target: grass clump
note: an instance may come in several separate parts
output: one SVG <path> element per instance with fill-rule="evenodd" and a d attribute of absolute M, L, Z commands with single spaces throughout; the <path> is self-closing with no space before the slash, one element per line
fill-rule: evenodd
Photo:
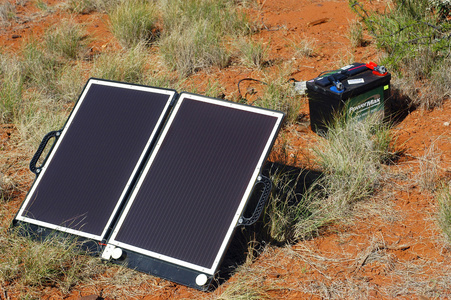
<path fill-rule="evenodd" d="M 443 232 L 451 243 L 451 182 L 446 183 L 442 183 L 438 190 L 436 192 L 436 198 L 439 206 L 438 209 L 438 222 Z"/>
<path fill-rule="evenodd" d="M 374 114 L 361 121 L 354 118 L 339 117 L 330 125 L 327 134 L 327 138 L 320 141 L 318 146 L 313 150 L 324 173 L 322 184 L 326 190 L 328 195 L 328 199 L 337 207 L 339 211 L 345 211 L 355 202 L 366 198 L 372 194 L 378 185 L 381 178 L 381 162 L 388 156 L 390 141 L 389 127 L 381 122 L 377 114 Z"/>
<path fill-rule="evenodd" d="M 35 40 L 31 40 L 26 44 L 25 44 L 22 51 L 23 57 L 22 63 L 23 67 L 23 74 L 27 87 L 32 88 L 41 92 L 50 94 L 54 89 L 54 85 L 58 77 L 58 71 L 62 64 L 62 62 L 57 60 L 57 58 L 45 49 L 39 41 Z"/>
<path fill-rule="evenodd" d="M 306 57 L 310 57 L 314 56 L 315 52 L 315 41 L 310 39 L 305 38 L 301 38 L 303 39 L 297 40 L 297 39 L 290 41 L 291 45 L 295 52 L 294 55 L 301 58 Z"/>
<path fill-rule="evenodd" d="M 94 64 L 91 70 L 91 75 L 94 77 L 111 80 L 139 83 L 144 83 L 146 79 L 145 68 L 147 61 L 147 54 L 143 45 L 138 45 L 133 48 L 119 52 L 106 52 L 101 54 L 94 62 Z"/>
<path fill-rule="evenodd" d="M 363 32 L 363 28 L 362 24 L 358 21 L 355 21 L 355 20 L 350 23 L 349 28 L 348 34 L 350 42 L 352 47 L 360 47 L 364 45 Z"/>
<path fill-rule="evenodd" d="M 319 145 L 313 149 L 316 156 L 316 163 L 321 168 L 317 171 L 309 173 L 302 170 L 285 170 L 281 168 L 270 174 L 277 191 L 271 197 L 265 210 L 264 217 L 269 237 L 274 241 L 280 243 L 291 242 L 317 234 L 319 230 L 325 226 L 343 218 L 352 208 L 356 202 L 367 198 L 375 192 L 382 180 L 382 160 L 387 157 L 390 151 L 391 137 L 388 126 L 382 124 L 376 116 L 367 118 L 361 121 L 351 118 L 338 118 L 331 124 L 326 138 L 319 141 Z"/>
<path fill-rule="evenodd" d="M 68 63 L 73 62 L 74 60 L 82 58 L 87 51 L 87 39 L 84 31 L 81 25 L 66 20 L 57 26 L 52 27 L 46 30 L 42 42 L 36 39 L 29 40 L 24 45 L 22 51 L 22 59 L 21 63 L 25 82 L 28 88 L 38 91 L 53 97 L 57 97 L 58 86 L 63 70 L 68 67 Z"/>
<path fill-rule="evenodd" d="M 70 289 L 81 281 L 94 275 L 100 270 L 100 263 L 95 258 L 84 255 L 79 249 L 80 243 L 67 238 L 55 236 L 50 237 L 41 242 L 36 242 L 27 237 L 22 236 L 15 232 L 7 233 L 3 228 L 0 237 L 0 280 L 3 286 L 7 285 L 13 287 L 21 292 L 29 294 L 33 293 L 40 294 L 44 287 L 57 287 L 64 294 L 69 293 Z"/>
<path fill-rule="evenodd" d="M 299 110 L 302 104 L 305 99 L 295 91 L 292 85 L 285 79 L 289 77 L 288 69 L 281 69 L 273 75 L 266 76 L 264 80 L 267 83 L 264 87 L 264 92 L 260 98 L 253 102 L 254 105 L 274 110 L 278 110 L 284 112 L 286 116 L 284 121 L 286 125 L 295 123 L 299 115 Z"/>
<path fill-rule="evenodd" d="M 238 50 L 241 61 L 245 66 L 252 68 L 256 68 L 261 69 L 264 65 L 267 60 L 269 45 L 264 45 L 263 41 L 253 41 L 249 39 L 242 38 L 238 40 L 235 46 Z"/>
<path fill-rule="evenodd" d="M 274 184 L 276 192 L 271 195 L 269 202 L 264 211 L 263 218 L 269 238 L 276 243 L 282 243 L 291 242 L 314 235 L 324 225 L 332 221 L 333 216 L 326 210 L 322 206 L 322 200 L 321 191 L 315 182 L 305 182 L 309 175 L 308 171 L 304 170 L 287 170 L 283 167 L 279 167 L 271 172 L 270 177 Z"/>
<path fill-rule="evenodd" d="M 140 44 L 149 44 L 155 37 L 156 23 L 158 11 L 157 11 L 156 6 L 153 1 L 137 0 L 131 0 L 129 1 L 121 1 L 109 14 L 112 31 L 123 47 L 130 48 Z"/>
<path fill-rule="evenodd" d="M 238 10 L 236 5 L 229 1 L 221 0 L 188 0 L 184 1 L 172 0 L 161 0 L 163 30 L 159 44 L 160 48 L 160 53 L 165 63 L 173 70 L 178 70 L 182 76 L 187 76 L 202 68 L 207 68 L 211 66 L 223 67 L 227 65 L 230 55 L 227 49 L 227 41 L 250 31 L 248 23 L 244 14 Z"/>
<path fill-rule="evenodd" d="M 432 108 L 441 105 L 446 97 L 450 97 L 449 88 L 451 82 L 447 71 L 451 66 L 449 59 L 451 52 L 451 41 L 449 37 L 451 33 L 451 21 L 443 14 L 442 5 L 429 0 L 395 0 L 390 11 L 382 13 L 369 13 L 363 10 L 361 5 L 355 1 L 351 1 L 353 8 L 361 15 L 366 26 L 374 36 L 378 47 L 384 50 L 387 54 L 383 59 L 381 63 L 385 65 L 400 78 L 400 87 L 412 100 L 414 105 L 426 108 Z M 428 92 L 418 92 L 421 90 L 428 90 Z M 441 82 L 439 86 L 436 81 Z"/>
<path fill-rule="evenodd" d="M 418 159 L 419 165 L 419 171 L 416 176 L 416 180 L 420 188 L 424 191 L 428 191 L 432 192 L 436 190 L 439 179 L 438 168 L 440 161 L 440 154 L 436 146 L 434 140 L 429 147 L 424 150 L 424 154 Z"/>
<path fill-rule="evenodd" d="M 0 58 L 0 123 L 12 123 L 17 117 L 20 111 L 20 100 L 22 97 L 24 86 L 24 79 L 22 75 L 22 70 L 18 60 L 6 54 L 2 54 Z"/>
<path fill-rule="evenodd" d="M 0 25 L 5 26 L 10 25 L 10 21 L 15 17 L 15 10 L 14 6 L 10 3 L 9 2 L 5 2 L 0 4 Z"/>
<path fill-rule="evenodd" d="M 222 45 L 222 36 L 211 27 L 210 27 L 207 21 L 201 22 L 200 21 L 187 28 L 183 25 L 177 30 L 162 38 L 160 42 L 160 52 L 164 60 L 171 70 L 177 70 L 183 76 L 187 76 L 203 68 L 207 68 L 212 66 L 225 67 L 228 61 L 229 55 L 226 50 Z"/>
<path fill-rule="evenodd" d="M 81 25 L 69 20 L 65 20 L 57 25 L 50 27 L 46 32 L 44 38 L 45 50 L 51 54 L 66 59 L 73 59 L 82 58 L 84 53 L 87 51 L 87 45 L 88 39 L 86 39 L 86 34 Z"/>

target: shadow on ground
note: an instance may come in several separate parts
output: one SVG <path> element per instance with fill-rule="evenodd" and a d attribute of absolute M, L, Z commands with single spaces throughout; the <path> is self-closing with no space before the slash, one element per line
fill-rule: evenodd
<path fill-rule="evenodd" d="M 228 280 L 234 274 L 235 270 L 245 263 L 248 257 L 257 257 L 263 250 L 266 244 L 273 244 L 279 246 L 284 246 L 287 242 L 283 243 L 277 242 L 271 239 L 266 225 L 261 217 L 257 222 L 249 226 L 240 226 L 237 228 L 222 262 L 218 270 L 215 283 L 212 287 L 213 290 Z M 282 174 L 292 179 L 278 184 L 273 184 L 272 193 L 284 196 L 287 203 L 294 206 L 298 204 L 302 199 L 302 194 L 321 176 L 321 172 L 299 168 L 278 163 L 268 162 L 262 171 L 262 175 L 270 178 L 275 174 Z M 253 193 L 244 213 L 245 218 L 251 216 L 256 205 L 260 197 L 261 191 L 257 186 Z M 282 190 L 287 188 L 287 181 L 290 186 L 289 187 L 293 192 L 289 194 L 282 193 Z M 272 200 L 271 196 L 268 202 Z"/>

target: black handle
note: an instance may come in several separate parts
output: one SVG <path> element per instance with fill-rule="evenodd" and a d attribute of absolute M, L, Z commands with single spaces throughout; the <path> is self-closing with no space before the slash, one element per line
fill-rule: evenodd
<path fill-rule="evenodd" d="M 253 224 L 258 220 L 271 193 L 272 188 L 272 184 L 271 180 L 267 177 L 260 175 L 256 183 L 256 185 L 260 183 L 264 184 L 264 189 L 261 194 L 257 204 L 251 217 L 247 218 L 243 216 L 242 215 L 238 221 L 238 225 L 248 226 Z"/>
<path fill-rule="evenodd" d="M 36 167 L 36 164 L 50 139 L 53 138 L 57 139 L 60 135 L 62 131 L 51 131 L 45 135 L 38 148 L 38 149 L 31 160 L 29 168 L 30 168 L 31 172 L 35 173 L 37 176 L 41 171 L 41 167 Z"/>

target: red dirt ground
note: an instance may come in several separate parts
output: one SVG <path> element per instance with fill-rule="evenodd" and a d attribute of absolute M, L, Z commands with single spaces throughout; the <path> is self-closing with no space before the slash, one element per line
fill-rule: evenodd
<path fill-rule="evenodd" d="M 427 166 L 436 166 L 439 178 L 451 177 L 451 103 L 448 99 L 443 106 L 432 111 L 414 110 L 392 130 L 399 148 L 403 148 L 406 154 L 400 162 L 386 167 L 389 171 L 388 184 L 371 199 L 358 205 L 355 216 L 348 222 L 332 226 L 318 237 L 286 247 L 268 247 L 246 268 L 260 278 L 258 285 L 267 285 L 267 297 L 277 299 L 367 298 L 374 299 L 391 298 L 414 299 L 444 298 L 446 291 L 451 294 L 451 247 L 444 240 L 435 220 L 437 205 L 432 193 L 421 189 L 419 179 Z M 264 24 L 261 31 L 252 38 L 267 41 L 270 48 L 269 60 L 275 62 L 265 70 L 274 73 L 280 62 L 288 62 L 290 76 L 298 80 L 308 80 L 325 70 L 334 69 L 353 61 L 361 62 L 378 61 L 379 52 L 372 43 L 369 35 L 365 47 L 352 48 L 347 37 L 350 22 L 358 17 L 350 10 L 348 1 L 308 0 L 259 0 L 259 6 L 249 10 L 251 18 Z M 244 275 L 240 272 L 211 293 L 205 293 L 149 276 L 145 284 L 130 289 L 134 292 L 120 292 L 121 286 L 104 284 L 76 286 L 66 299 L 79 299 L 83 296 L 98 295 L 107 299 L 132 297 L 139 299 L 214 299 L 220 297 L 229 285 Z M 24 5 L 16 5 L 17 17 L 11 24 L 0 29 L 0 46 L 10 51 L 18 50 L 21 44 L 30 37 L 39 37 L 47 27 L 71 16 L 66 10 L 59 9 L 59 1 L 41 1 L 55 9 L 45 12 L 36 8 L 36 1 L 21 1 Z M 204 88 L 209 80 L 221 82 L 225 99 L 237 99 L 237 80 L 248 77 L 261 79 L 261 71 L 233 64 L 225 69 L 198 72 L 188 79 L 193 84 Z M 305 104 L 301 110 L 307 117 L 298 123 L 283 129 L 283 133 L 289 142 L 291 154 L 299 156 L 296 167 L 309 167 L 309 148 L 319 139 L 308 126 L 308 108 Z M 107 47 L 118 47 L 108 28 L 106 15 L 99 13 L 83 15 L 72 15 L 79 22 L 85 24 L 93 39 L 92 52 L 101 52 Z M 304 38 L 315 41 L 313 57 L 296 57 L 292 45 Z M 0 150 L 15 151 L 9 143 L 10 135 L 18 134 L 12 125 L 0 125 Z M 10 202 L 12 212 L 17 209 L 31 183 L 32 176 L 20 183 L 22 192 Z M 17 155 L 17 160 L 27 160 L 11 172 L 27 173 L 26 167 L 31 155 Z M 368 5 L 384 9 L 384 0 L 363 1 Z M 64 297 L 55 289 L 49 289 L 48 299 L 56 299 Z M 422 157 L 432 144 L 435 148 L 435 156 Z M 0 156 L 0 162 L 18 165 L 18 162 L 6 162 Z"/>

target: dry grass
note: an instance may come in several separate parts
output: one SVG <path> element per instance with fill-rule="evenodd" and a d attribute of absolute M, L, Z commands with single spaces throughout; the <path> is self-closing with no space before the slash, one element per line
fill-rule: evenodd
<path fill-rule="evenodd" d="M 106 12 L 110 10 L 115 7 L 119 4 L 120 0 L 68 0 L 67 6 L 70 11 L 75 13 L 86 14 L 90 13 L 94 11 L 102 12 Z"/>
<path fill-rule="evenodd" d="M 10 24 L 10 20 L 14 18 L 15 14 L 15 8 L 11 3 L 7 2 L 0 4 L 0 25 L 3 26 L 7 26 Z"/>
<path fill-rule="evenodd" d="M 254 41 L 249 38 L 239 38 L 235 44 L 235 48 L 236 48 L 242 64 L 250 68 L 254 68 L 261 69 L 264 65 L 268 59 L 268 55 L 269 45 L 265 45 L 264 41 Z"/>
<path fill-rule="evenodd" d="M 45 52 L 53 56 L 64 59 L 81 59 L 87 54 L 89 39 L 82 25 L 78 24 L 72 20 L 62 20 L 60 23 L 47 29 L 44 36 Z"/>
<path fill-rule="evenodd" d="M 436 197 L 438 204 L 438 213 L 437 217 L 439 225 L 447 238 L 451 243 L 451 181 L 447 182 L 449 183 L 443 182 L 439 188 L 436 192 Z"/>
<path fill-rule="evenodd" d="M 328 198 L 338 211 L 347 211 L 355 202 L 368 197 L 374 192 L 380 182 L 381 176 L 381 170 L 380 165 L 383 158 L 386 157 L 389 148 L 391 136 L 387 133 L 389 128 L 381 122 L 377 115 L 374 115 L 361 121 L 339 117 L 330 125 L 326 139 L 320 140 L 314 151 L 324 172 L 323 185 L 329 196 Z"/>
<path fill-rule="evenodd" d="M 20 102 L 17 100 L 22 98 L 23 86 L 23 78 L 21 65 L 17 59 L 8 54 L 1 54 L 0 59 L 0 123 L 11 123 L 17 118 L 20 111 Z"/>
<path fill-rule="evenodd" d="M 256 100 L 251 104 L 258 106 L 274 110 L 283 111 L 286 115 L 284 121 L 285 125 L 290 125 L 295 123 L 299 115 L 299 110 L 301 106 L 306 99 L 298 94 L 289 82 L 287 82 L 290 72 L 289 65 L 283 65 L 274 70 L 270 73 L 267 72 L 262 80 L 268 84 L 262 87 L 263 91 L 263 95 Z"/>
<path fill-rule="evenodd" d="M 164 62 L 168 65 L 170 69 L 179 71 L 182 76 L 187 76 L 195 72 L 200 69 L 216 66 L 221 68 L 227 65 L 230 55 L 227 49 L 228 40 L 232 40 L 238 36 L 245 34 L 250 31 L 249 24 L 244 14 L 231 2 L 222 0 L 209 0 L 205 1 L 191 0 L 184 1 L 168 0 L 160 0 L 163 28 L 159 44 L 160 48 L 160 53 Z"/>
<path fill-rule="evenodd" d="M 451 291 L 451 280 L 449 263 L 433 262 L 420 258 L 414 261 L 398 262 L 392 273 L 392 280 L 389 285 L 380 289 L 386 297 L 394 298 L 403 297 L 410 297 L 413 295 L 420 296 L 426 299 L 444 299 L 450 295 Z"/>
<path fill-rule="evenodd" d="M 424 155 L 418 158 L 419 167 L 419 171 L 416 176 L 416 180 L 421 189 L 432 192 L 436 189 L 438 181 L 438 166 L 440 162 L 440 154 L 434 142 L 432 142 L 429 147 L 424 150 Z"/>
<path fill-rule="evenodd" d="M 311 57 L 315 55 L 315 47 L 316 41 L 311 39 L 303 38 L 299 39 L 289 40 L 290 44 L 290 45 L 294 50 L 294 57 L 297 58 Z"/>
<path fill-rule="evenodd" d="M 146 73 L 145 69 L 148 59 L 148 55 L 144 46 L 139 44 L 133 48 L 118 52 L 103 52 L 94 62 L 94 64 L 91 70 L 91 76 L 104 79 L 119 81 L 138 83 L 144 83 L 146 80 Z"/>
<path fill-rule="evenodd" d="M 73 286 L 90 277 L 94 276 L 101 270 L 99 263 L 99 259 L 83 255 L 78 249 L 79 243 L 74 240 L 59 237 L 56 235 L 48 238 L 41 242 L 32 241 L 29 237 L 22 236 L 16 231 L 5 233 L 6 228 L 2 226 L 0 237 L 0 280 L 3 286 L 9 282 L 8 288 L 14 291 L 18 291 L 23 295 L 35 297 L 41 297 L 45 295 L 44 286 L 56 286 L 63 295 L 67 294 Z M 2 216 L 6 216 L 3 212 Z"/>
<path fill-rule="evenodd" d="M 359 47 L 363 46 L 364 42 L 363 35 L 363 26 L 361 22 L 356 20 L 350 21 L 348 35 L 352 47 Z"/>
<path fill-rule="evenodd" d="M 140 44 L 148 44 L 156 38 L 156 26 L 155 24 L 157 20 L 158 12 L 156 4 L 151 1 L 137 0 L 121 1 L 109 14 L 111 25 L 111 30 L 123 47 L 130 48 Z"/>

